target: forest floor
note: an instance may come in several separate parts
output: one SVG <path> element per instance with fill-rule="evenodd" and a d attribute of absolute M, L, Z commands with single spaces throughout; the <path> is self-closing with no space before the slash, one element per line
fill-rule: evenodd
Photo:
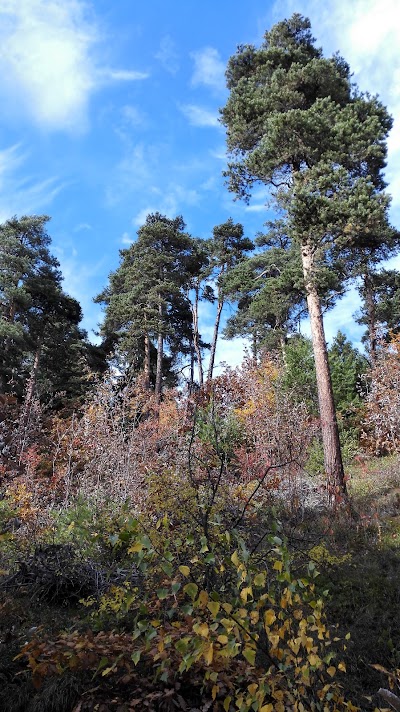
<path fill-rule="evenodd" d="M 366 456 L 355 458 L 348 470 L 352 513 L 341 511 L 334 516 L 326 511 L 281 512 L 290 547 L 300 555 L 314 561 L 320 573 L 316 580 L 319 593 L 326 592 L 326 611 L 330 625 L 337 626 L 337 635 L 343 638 L 349 633 L 344 659 L 348 670 L 341 682 L 349 699 L 363 710 L 373 709 L 379 705 L 376 693 L 379 687 L 387 685 L 387 677 L 374 664 L 393 672 L 400 667 L 400 465 L 398 457 L 376 458 Z M 3 515 L 0 545 L 0 712 L 85 712 L 92 709 L 101 712 L 127 712 L 131 710 L 213 710 L 211 700 L 200 700 L 183 678 L 169 698 L 162 699 L 150 676 L 130 680 L 125 689 L 113 689 L 112 679 L 82 671 L 47 677 L 41 686 L 36 687 L 25 657 L 16 658 L 25 642 L 38 635 L 55 636 L 62 630 L 84 630 L 89 624 L 88 610 L 79 601 L 76 591 L 69 601 L 67 595 L 60 601 L 47 599 L 44 588 L 35 588 L 33 577 L 31 585 L 10 585 L 10 576 L 31 561 L 36 542 L 24 540 L 20 530 L 4 533 L 6 525 Z M 68 546 L 68 526 L 63 533 L 63 545 Z"/>

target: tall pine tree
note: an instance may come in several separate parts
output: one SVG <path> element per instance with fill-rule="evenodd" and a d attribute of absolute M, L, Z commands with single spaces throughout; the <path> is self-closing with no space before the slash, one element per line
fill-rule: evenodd
<path fill-rule="evenodd" d="M 227 129 L 227 144 L 231 159 L 227 171 L 229 187 L 238 197 L 248 199 L 254 183 L 263 182 L 283 213 L 289 237 L 298 244 L 301 256 L 305 291 L 310 319 L 316 369 L 320 415 L 328 489 L 334 499 L 346 490 L 321 307 L 320 271 L 327 267 L 344 278 L 349 277 L 360 253 L 368 246 L 385 242 L 390 232 L 387 219 L 388 199 L 384 192 L 382 173 L 386 157 L 386 138 L 392 122 L 386 110 L 376 98 L 360 94 L 352 82 L 349 67 L 338 55 L 325 59 L 311 34 L 309 20 L 295 14 L 288 20 L 280 22 L 267 32 L 260 49 L 251 45 L 241 46 L 228 63 L 227 80 L 230 95 L 222 113 L 222 120 Z"/>

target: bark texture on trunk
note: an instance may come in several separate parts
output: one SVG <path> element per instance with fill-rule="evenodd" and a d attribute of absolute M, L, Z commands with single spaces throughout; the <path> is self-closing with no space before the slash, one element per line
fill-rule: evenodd
<path fill-rule="evenodd" d="M 221 316 L 222 311 L 224 302 L 221 300 L 218 301 L 216 320 L 215 321 L 213 337 L 210 355 L 210 359 L 207 376 L 208 381 L 212 379 L 215 359 L 216 350 L 219 328 Z"/>
<path fill-rule="evenodd" d="M 36 388 L 37 378 L 39 371 L 40 363 L 42 348 L 42 344 L 40 343 L 37 348 L 35 354 L 34 360 L 30 377 L 28 383 L 26 395 L 25 400 L 25 410 L 29 413 L 35 394 Z"/>
<path fill-rule="evenodd" d="M 314 355 L 322 436 L 325 468 L 328 481 L 328 491 L 333 501 L 342 495 L 346 495 L 346 488 L 337 421 L 333 395 L 333 391 L 326 344 L 320 298 L 314 283 L 313 274 L 314 253 L 310 245 L 302 245 L 302 260 L 311 330 Z"/>
<path fill-rule="evenodd" d="M 159 312 L 159 316 L 160 322 L 157 345 L 157 358 L 156 373 L 155 394 L 157 402 L 160 402 L 161 398 L 162 388 L 163 361 L 163 347 L 164 343 L 163 334 L 161 330 L 163 321 L 163 308 L 161 302 L 161 298 L 160 296 Z"/>
<path fill-rule="evenodd" d="M 376 360 L 377 340 L 376 306 L 375 304 L 373 284 L 369 274 L 365 274 L 363 279 L 365 292 L 365 303 L 367 314 L 367 323 L 369 335 L 369 352 L 371 363 L 373 366 Z"/>
<path fill-rule="evenodd" d="M 202 387 L 204 382 L 204 377 L 203 366 L 199 335 L 198 318 L 199 289 L 199 288 L 195 286 L 195 298 L 194 303 L 191 307 L 192 315 L 193 337 L 193 343 L 196 355 L 198 367 L 199 386 Z"/>
<path fill-rule="evenodd" d="M 144 382 L 145 388 L 150 389 L 150 340 L 149 335 L 146 331 L 144 338 L 144 376 L 145 378 Z"/>

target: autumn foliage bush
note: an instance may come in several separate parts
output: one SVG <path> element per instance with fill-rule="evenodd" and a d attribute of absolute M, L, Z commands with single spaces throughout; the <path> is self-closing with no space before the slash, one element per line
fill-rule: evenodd
<path fill-rule="evenodd" d="M 381 342 L 374 362 L 367 376 L 368 380 L 368 391 L 366 399 L 366 414 L 364 423 L 365 433 L 364 440 L 369 447 L 379 454 L 395 452 L 399 452 L 400 448 L 400 335 L 396 335 L 388 342 Z"/>
<path fill-rule="evenodd" d="M 267 546 L 252 552 L 235 532 L 221 531 L 209 547 L 204 536 L 199 549 L 194 537 L 178 542 L 175 531 L 171 533 L 169 520 L 165 517 L 155 524 L 154 532 L 145 533 L 139 521 L 132 519 L 116 534 L 115 547 L 128 546 L 127 552 L 141 576 L 141 582 L 135 587 L 115 588 L 98 601 L 86 601 L 92 609 L 92 629 L 85 633 L 76 631 L 64 633 L 56 639 L 35 638 L 24 646 L 20 656 L 27 656 L 36 686 L 40 685 L 44 677 L 70 671 L 89 670 L 103 677 L 113 676 L 118 690 L 144 674 L 153 676 L 155 689 L 169 689 L 176 679 L 184 680 L 189 672 L 192 686 L 214 700 L 214 710 L 269 712 L 273 710 L 356 710 L 351 703 L 345 701 L 337 677 L 337 670 L 345 672 L 345 665 L 337 656 L 334 640 L 325 620 L 323 601 L 317 596 L 313 580 L 317 572 L 310 563 L 307 577 L 291 573 L 291 558 L 283 541 L 277 534 L 268 536 Z M 104 631 L 104 613 L 113 614 L 123 622 L 122 630 Z M 153 544 L 151 534 L 161 532 L 157 545 Z M 95 632 L 96 619 L 100 620 L 100 632 Z M 183 549 L 187 563 L 181 564 Z"/>

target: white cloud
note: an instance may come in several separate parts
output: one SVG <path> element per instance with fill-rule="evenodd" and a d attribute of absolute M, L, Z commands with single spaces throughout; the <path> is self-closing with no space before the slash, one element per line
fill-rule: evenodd
<path fill-rule="evenodd" d="M 100 76 L 104 76 L 105 79 L 109 79 L 115 81 L 136 81 L 145 79 L 149 77 L 149 73 L 132 70 L 128 70 L 108 69 L 103 69 L 99 74 Z"/>
<path fill-rule="evenodd" d="M 122 244 L 129 246 L 132 244 L 133 240 L 134 239 L 130 237 L 129 233 L 125 231 L 122 235 L 121 240 Z"/>
<path fill-rule="evenodd" d="M 219 53 L 215 48 L 209 47 L 205 47 L 204 49 L 191 53 L 191 57 L 194 61 L 195 67 L 191 82 L 192 86 L 205 85 L 219 92 L 225 89 L 225 64 L 221 59 Z"/>
<path fill-rule="evenodd" d="M 221 146 L 221 147 L 215 149 L 211 149 L 209 152 L 212 157 L 222 161 L 226 162 L 227 158 L 227 154 L 225 146 Z"/>
<path fill-rule="evenodd" d="M 84 0 L 0 0 L 0 70 L 2 77 L 0 92 L 3 108 L 14 118 L 16 113 L 30 117 L 39 126 L 47 130 L 60 130 L 79 133 L 87 127 L 89 101 L 93 92 L 108 82 L 144 78 L 144 73 L 122 69 L 110 69 L 99 66 L 94 52 L 103 39 L 88 5 Z"/>
<path fill-rule="evenodd" d="M 219 122 L 217 113 L 193 104 L 186 104 L 179 107 L 182 112 L 186 117 L 191 125 L 199 127 L 216 127 L 221 128 L 221 124 Z"/>
<path fill-rule="evenodd" d="M 214 372 L 214 376 L 220 375 L 224 370 L 226 365 L 234 368 L 241 365 L 245 355 L 249 348 L 249 344 L 242 338 L 238 337 L 230 340 L 219 338 L 217 345 Z M 204 367 L 205 367 L 205 372 L 208 366 L 209 359 L 206 355 Z"/>
<path fill-rule="evenodd" d="M 159 160 L 159 148 L 148 146 L 141 142 L 131 145 L 125 134 L 122 136 L 126 139 L 126 145 L 124 157 L 117 165 L 114 173 L 106 190 L 106 202 L 108 206 L 113 206 L 127 199 L 128 196 L 140 189 L 150 184 L 153 179 L 154 168 L 157 164 Z"/>
<path fill-rule="evenodd" d="M 174 41 L 172 39 L 169 35 L 167 35 L 161 39 L 159 51 L 155 54 L 155 58 L 159 60 L 166 71 L 173 75 L 177 73 L 179 69 L 179 58 Z"/>
<path fill-rule="evenodd" d="M 125 123 L 131 126 L 140 126 L 144 124 L 146 120 L 145 114 L 140 110 L 136 107 L 132 105 L 124 105 L 121 110 L 122 117 Z"/>
<path fill-rule="evenodd" d="M 51 177 L 44 180 L 34 175 L 29 175 L 25 173 L 23 178 L 18 177 L 18 170 L 25 164 L 30 154 L 22 149 L 21 144 L 16 144 L 0 151 L 0 221 L 2 222 L 14 215 L 31 214 L 50 204 L 54 198 L 62 189 L 64 185 L 60 183 L 57 177 Z"/>
<path fill-rule="evenodd" d="M 254 204 L 246 205 L 243 209 L 247 212 L 264 212 L 266 211 L 266 207 L 265 203 L 261 203 L 263 204 Z"/>
<path fill-rule="evenodd" d="M 132 220 L 133 225 L 139 227 L 144 224 L 148 214 L 158 212 L 170 218 L 173 218 L 182 213 L 184 206 L 197 204 L 200 198 L 197 191 L 178 184 L 169 183 L 164 190 L 153 186 L 151 192 L 155 195 L 159 196 L 158 200 L 138 211 Z"/>
<path fill-rule="evenodd" d="M 92 226 L 88 223 L 80 223 L 74 228 L 74 232 L 79 232 L 88 230 L 88 231 L 92 230 Z"/>

